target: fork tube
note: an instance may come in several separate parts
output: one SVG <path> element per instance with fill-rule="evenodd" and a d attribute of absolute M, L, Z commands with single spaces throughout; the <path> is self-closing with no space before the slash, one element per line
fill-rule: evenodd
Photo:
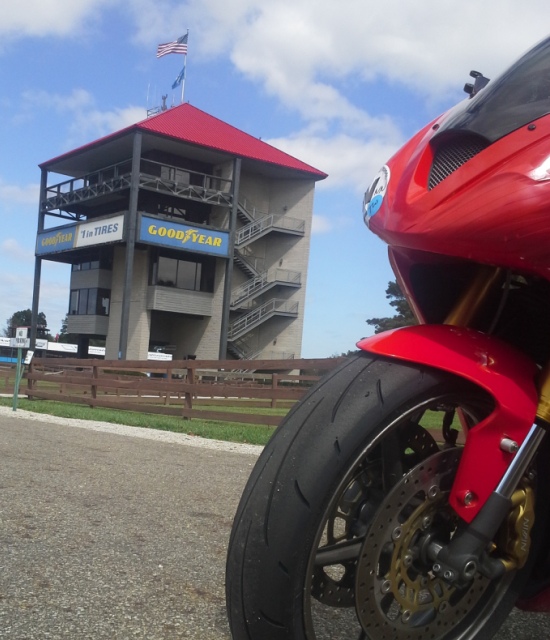
<path fill-rule="evenodd" d="M 537 417 L 543 420 L 547 423 L 550 423 L 550 362 L 548 362 L 541 372 L 538 379 L 539 401 L 537 409 Z"/>
<path fill-rule="evenodd" d="M 481 266 L 468 287 L 463 293 L 451 311 L 445 319 L 444 324 L 463 327 L 469 326 L 480 309 L 488 294 L 500 281 L 502 269 L 498 267 Z"/>

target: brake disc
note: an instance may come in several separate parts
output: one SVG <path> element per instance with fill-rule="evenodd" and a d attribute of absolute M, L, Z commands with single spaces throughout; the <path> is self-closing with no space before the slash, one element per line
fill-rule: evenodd
<path fill-rule="evenodd" d="M 354 557 L 342 562 L 329 565 L 316 566 L 313 573 L 311 593 L 313 597 L 323 604 L 334 607 L 351 607 L 355 605 L 355 592 L 356 572 L 361 536 L 360 526 L 366 529 L 366 524 L 372 517 L 382 501 L 381 472 L 379 466 L 364 462 L 347 486 L 327 519 L 320 551 L 332 547 L 344 546 L 357 541 L 357 551 Z M 424 459 L 439 451 L 437 444 L 428 431 L 415 422 L 410 422 L 400 435 L 400 442 L 403 458 L 408 455 L 416 461 Z"/>
<path fill-rule="evenodd" d="M 444 636 L 467 615 L 477 604 L 489 585 L 489 580 L 477 574 L 468 586 L 460 590 L 434 574 L 429 563 L 423 562 L 419 544 L 428 531 L 436 533 L 439 540 L 448 541 L 456 530 L 457 519 L 448 505 L 448 497 L 460 458 L 461 450 L 454 448 L 436 453 L 409 471 L 390 492 L 372 520 L 357 563 L 355 592 L 357 616 L 368 638 L 402 640 L 425 638 L 436 640 Z"/>

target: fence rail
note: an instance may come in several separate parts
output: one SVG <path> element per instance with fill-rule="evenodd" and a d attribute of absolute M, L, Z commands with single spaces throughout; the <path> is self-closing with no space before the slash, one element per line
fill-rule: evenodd
<path fill-rule="evenodd" d="M 226 361 L 188 360 L 163 362 L 143 361 L 119 361 L 37 358 L 32 362 L 26 375 L 27 389 L 20 389 L 20 394 L 33 398 L 157 414 L 179 416 L 185 419 L 199 419 L 259 424 L 277 426 L 284 415 L 249 413 L 246 409 L 262 407 L 288 409 L 307 392 L 323 373 L 337 366 L 344 358 L 279 360 Z"/>

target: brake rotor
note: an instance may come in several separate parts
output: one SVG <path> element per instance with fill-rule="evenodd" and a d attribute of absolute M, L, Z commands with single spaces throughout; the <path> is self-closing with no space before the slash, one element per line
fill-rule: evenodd
<path fill-rule="evenodd" d="M 332 547 L 351 545 L 355 539 L 357 543 L 357 552 L 353 558 L 336 564 L 319 565 L 314 568 L 311 591 L 312 596 L 323 604 L 334 607 L 355 607 L 355 589 L 357 562 L 361 540 L 359 527 L 365 528 L 382 501 L 381 473 L 378 465 L 364 463 L 343 492 L 327 521 L 319 551 Z M 408 456 L 416 462 L 432 456 L 439 451 L 438 445 L 428 431 L 415 422 L 410 422 L 400 435 L 400 444 L 404 460 Z"/>
<path fill-rule="evenodd" d="M 467 588 L 460 590 L 434 574 L 429 566 L 423 563 L 418 544 L 428 530 L 436 532 L 441 541 L 449 540 L 456 528 L 456 517 L 448 505 L 448 497 L 460 458 L 461 450 L 455 448 L 438 452 L 409 471 L 388 494 L 369 527 L 356 568 L 356 611 L 361 624 L 368 638 L 399 640 L 426 638 L 436 640 L 443 637 L 475 607 L 491 582 L 478 573 Z"/>

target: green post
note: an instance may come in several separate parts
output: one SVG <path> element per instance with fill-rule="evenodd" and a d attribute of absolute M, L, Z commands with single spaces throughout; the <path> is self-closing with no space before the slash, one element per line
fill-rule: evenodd
<path fill-rule="evenodd" d="M 17 407 L 19 387 L 20 382 L 22 375 L 22 349 L 18 347 L 17 352 L 17 356 L 16 375 L 14 387 L 13 403 L 12 407 L 13 411 L 16 411 Z"/>

